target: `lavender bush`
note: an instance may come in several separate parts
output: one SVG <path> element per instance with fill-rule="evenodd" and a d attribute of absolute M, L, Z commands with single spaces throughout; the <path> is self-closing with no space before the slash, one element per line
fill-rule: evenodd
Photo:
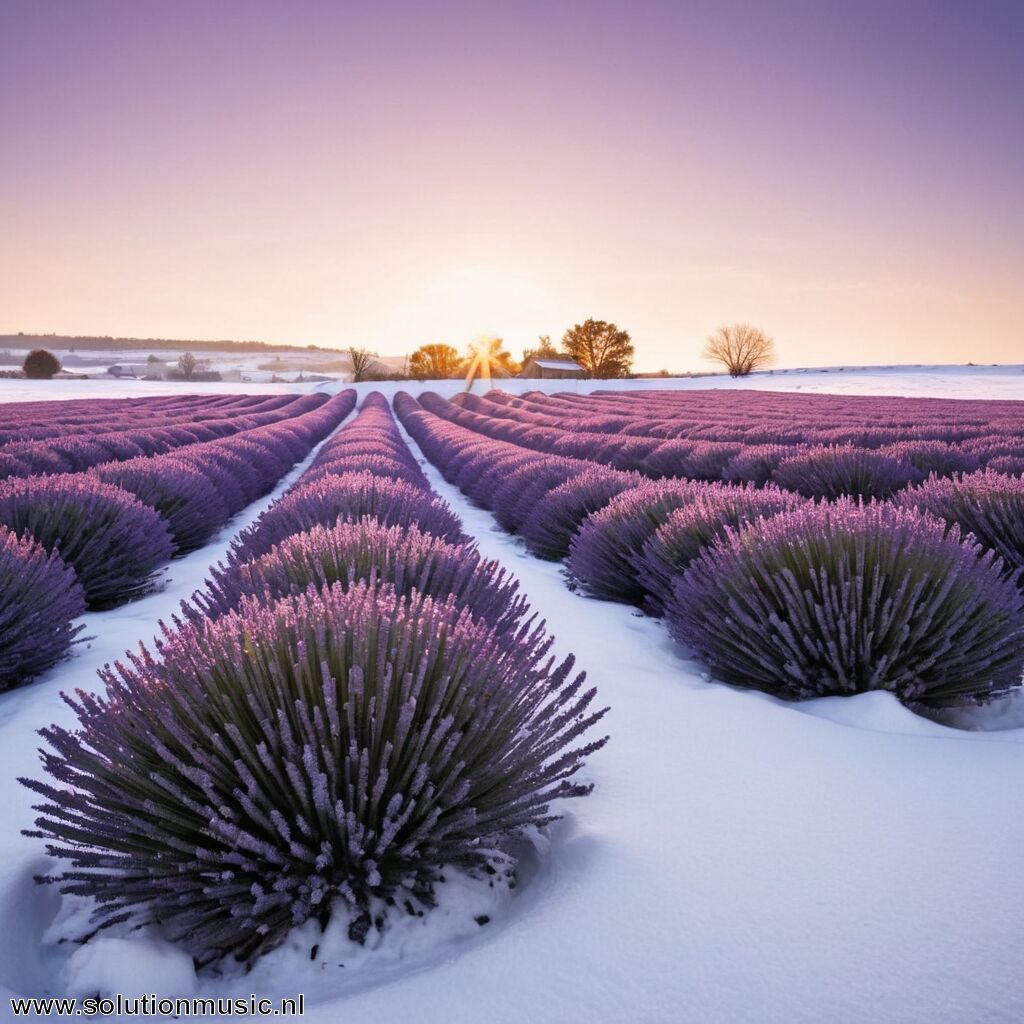
<path fill-rule="evenodd" d="M 518 628 L 528 608 L 518 592 L 518 585 L 496 562 L 483 560 L 474 545 L 453 543 L 411 526 L 386 526 L 369 517 L 356 522 L 344 522 L 332 527 L 319 526 L 284 539 L 270 552 L 254 560 L 228 568 L 220 566 L 213 568 L 207 590 L 193 596 L 196 611 L 186 608 L 186 614 L 218 617 L 238 607 L 244 597 L 257 597 L 265 604 L 310 588 L 323 589 L 339 583 L 346 589 L 362 581 L 392 584 L 400 596 L 414 591 L 442 600 L 451 594 L 460 606 L 469 608 L 475 617 L 485 620 L 501 634 Z"/>
<path fill-rule="evenodd" d="M 196 471 L 203 475 L 212 485 L 229 515 L 233 515 L 246 506 L 252 499 L 250 491 L 234 471 L 235 467 L 224 461 L 225 453 L 221 452 L 212 445 L 199 444 L 178 449 L 161 457 L 169 463 L 180 464 L 186 467 L 186 471 Z"/>
<path fill-rule="evenodd" d="M 884 446 L 877 450 L 882 454 L 897 458 L 912 465 L 923 479 L 933 473 L 938 476 L 946 476 L 958 472 L 971 472 L 980 468 L 978 458 L 971 452 L 959 446 L 938 440 L 913 440 L 898 442 Z"/>
<path fill-rule="evenodd" d="M 462 540 L 461 520 L 444 501 L 411 484 L 363 472 L 327 476 L 296 487 L 266 509 L 252 526 L 241 532 L 233 543 L 229 558 L 232 564 L 253 559 L 270 551 L 274 545 L 292 534 L 304 532 L 318 525 L 333 525 L 340 521 L 354 521 L 370 515 L 386 525 L 415 525 L 448 541 Z"/>
<path fill-rule="evenodd" d="M 494 509 L 499 488 L 511 475 L 528 468 L 536 466 L 547 457 L 539 453 L 497 443 L 489 442 L 487 449 L 475 453 L 464 462 L 461 458 L 453 460 L 452 468 L 456 470 L 451 481 L 476 503 L 488 509 Z"/>
<path fill-rule="evenodd" d="M 154 508 L 165 520 L 179 554 L 194 550 L 203 545 L 229 518 L 227 506 L 207 476 L 183 461 L 158 455 L 104 464 L 91 470 L 95 476 L 107 483 L 116 485 L 131 493 L 145 504 Z"/>
<path fill-rule="evenodd" d="M 869 498 L 885 498 L 913 481 L 920 479 L 920 474 L 910 462 L 879 451 L 845 445 L 833 446 L 818 446 L 806 449 L 782 461 L 774 472 L 774 480 L 781 486 L 812 498 L 835 498 L 846 496 Z"/>
<path fill-rule="evenodd" d="M 91 474 L 70 474 L 9 480 L 0 485 L 0 522 L 20 536 L 31 536 L 50 552 L 55 552 L 74 569 L 90 609 L 108 608 L 151 591 L 158 566 L 172 556 L 174 547 L 165 522 L 156 511 L 121 488 L 94 478 Z"/>
<path fill-rule="evenodd" d="M 636 577 L 633 560 L 672 512 L 694 500 L 710 484 L 680 479 L 647 482 L 615 497 L 602 509 L 586 518 L 570 542 L 568 565 L 570 578 L 588 595 L 596 598 L 640 604 L 645 596 L 645 590 Z"/>
<path fill-rule="evenodd" d="M 567 556 L 571 539 L 587 516 L 604 508 L 616 496 L 643 483 L 645 478 L 639 473 L 627 473 L 595 466 L 573 477 L 565 483 L 549 491 L 537 500 L 527 515 L 519 531 L 533 554 L 554 561 L 562 560 Z"/>
<path fill-rule="evenodd" d="M 578 742 L 602 716 L 569 659 L 554 668 L 543 627 L 502 638 L 456 603 L 358 585 L 346 591 L 340 585 L 266 606 L 246 599 L 237 613 L 166 632 L 156 657 L 145 650 L 102 672 L 107 696 L 68 698 L 80 721 L 75 731 L 53 726 L 41 732 L 51 749 L 41 755 L 49 781 L 21 780 L 43 798 L 33 835 L 47 840 L 49 853 L 71 866 L 50 880 L 64 892 L 94 898 L 96 924 L 157 925 L 204 965 L 231 956 L 249 963 L 311 917 L 324 926 L 333 914 L 346 914 L 353 939 L 364 937 L 386 900 L 413 910 L 428 904 L 442 868 L 449 863 L 475 869 L 510 868 L 509 841 L 524 828 L 552 821 L 551 801 L 587 795 L 591 787 L 572 779 L 604 739 Z"/>
<path fill-rule="evenodd" d="M 407 461 L 397 459 L 389 455 L 358 453 L 334 458 L 330 461 L 311 468 L 301 476 L 302 486 L 327 476 L 336 476 L 345 473 L 368 472 L 376 476 L 405 481 L 422 489 L 426 486 L 422 473 L 418 467 L 411 467 Z"/>
<path fill-rule="evenodd" d="M 405 443 L 392 416 L 387 400 L 378 392 L 371 392 L 365 399 L 358 415 L 323 446 L 310 468 L 303 477 L 304 484 L 328 475 L 366 471 L 404 481 L 424 489 L 428 487 L 421 469 Z"/>
<path fill-rule="evenodd" d="M 1024 479 L 987 469 L 970 474 L 944 478 L 932 477 L 919 486 L 909 489 L 898 496 L 902 505 L 930 512 L 951 523 L 957 524 L 964 533 L 971 533 L 985 547 L 994 550 L 1015 574 L 1024 569 Z"/>
<path fill-rule="evenodd" d="M 168 454 L 168 458 L 186 461 L 209 478 L 216 488 L 232 516 L 265 492 L 260 473 L 241 455 L 224 447 L 220 442 L 208 442 L 179 448 Z"/>
<path fill-rule="evenodd" d="M 728 483 L 751 483 L 762 487 L 771 480 L 779 464 L 785 459 L 797 454 L 798 449 L 791 445 L 769 444 L 744 446 L 723 468 L 721 475 L 722 481 Z"/>
<path fill-rule="evenodd" d="M 504 529 L 513 532 L 518 529 L 539 500 L 548 492 L 577 476 L 586 469 L 587 464 L 579 460 L 552 456 L 546 456 L 509 471 L 503 480 L 494 490 L 491 507 L 498 522 Z"/>
<path fill-rule="evenodd" d="M 1019 456 L 1007 455 L 1001 455 L 989 460 L 986 465 L 986 468 L 1003 474 L 1015 476 L 1024 476 L 1024 455 Z"/>
<path fill-rule="evenodd" d="M 633 559 L 638 584 L 646 591 L 644 607 L 652 615 L 662 615 L 666 602 L 671 598 L 674 581 L 704 549 L 725 536 L 728 530 L 799 507 L 808 499 L 772 486 L 761 489 L 751 487 L 711 486 L 697 493 L 689 503 L 673 511 Z"/>
<path fill-rule="evenodd" d="M 19 539 L 13 531 L 0 526 L 0 691 L 19 686 L 64 658 L 82 626 L 73 626 L 72 621 L 85 611 L 84 595 L 72 569 L 54 552 L 47 553 L 41 545 L 27 537 Z"/>
<path fill-rule="evenodd" d="M 676 581 L 665 611 L 670 633 L 697 653 L 720 679 L 792 699 L 849 694 L 878 689 L 892 691 L 905 701 L 939 706 L 990 698 L 1020 684 L 1024 657 L 1024 598 L 1005 576 L 1000 559 L 931 516 L 885 503 L 862 506 L 845 498 L 833 504 L 810 505 L 750 524 L 700 555 Z"/>

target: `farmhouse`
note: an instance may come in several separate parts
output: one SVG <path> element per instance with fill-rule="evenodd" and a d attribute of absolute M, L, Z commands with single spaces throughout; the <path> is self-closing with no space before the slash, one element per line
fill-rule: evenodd
<path fill-rule="evenodd" d="M 519 375 L 521 378 L 538 379 L 582 379 L 585 375 L 585 371 L 579 364 L 570 360 L 546 359 L 531 358 L 526 361 Z"/>

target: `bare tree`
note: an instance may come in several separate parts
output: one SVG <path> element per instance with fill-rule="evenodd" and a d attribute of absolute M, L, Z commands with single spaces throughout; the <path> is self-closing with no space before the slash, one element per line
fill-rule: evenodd
<path fill-rule="evenodd" d="M 708 338 L 703 354 L 705 359 L 721 363 L 733 377 L 745 376 L 757 369 L 770 363 L 774 358 L 774 340 L 760 329 L 747 324 L 735 324 L 721 327 Z"/>
<path fill-rule="evenodd" d="M 347 350 L 353 366 L 353 383 L 365 381 L 368 377 L 377 359 L 377 354 L 365 348 L 352 347 Z"/>
<path fill-rule="evenodd" d="M 192 352 L 186 352 L 178 359 L 178 367 L 183 375 L 185 380 L 191 380 L 194 373 L 197 367 L 198 361 Z"/>

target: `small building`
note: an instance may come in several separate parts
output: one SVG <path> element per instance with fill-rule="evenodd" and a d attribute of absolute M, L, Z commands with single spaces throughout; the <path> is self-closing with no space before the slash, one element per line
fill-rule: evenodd
<path fill-rule="evenodd" d="M 106 371 L 108 375 L 118 378 L 140 379 L 146 376 L 150 372 L 150 368 L 145 364 L 120 363 L 109 366 Z"/>
<path fill-rule="evenodd" d="M 585 369 L 573 360 L 566 360 L 539 358 L 530 358 L 525 363 L 519 375 L 520 378 L 535 379 L 581 379 L 585 377 Z"/>

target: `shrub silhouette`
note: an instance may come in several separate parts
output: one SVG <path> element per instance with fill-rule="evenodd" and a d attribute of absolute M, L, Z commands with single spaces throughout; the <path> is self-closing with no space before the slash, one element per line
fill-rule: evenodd
<path fill-rule="evenodd" d="M 43 349 L 37 349 L 29 352 L 26 357 L 23 364 L 23 370 L 26 376 L 31 379 L 51 379 L 61 368 L 60 362 L 50 351 Z"/>

